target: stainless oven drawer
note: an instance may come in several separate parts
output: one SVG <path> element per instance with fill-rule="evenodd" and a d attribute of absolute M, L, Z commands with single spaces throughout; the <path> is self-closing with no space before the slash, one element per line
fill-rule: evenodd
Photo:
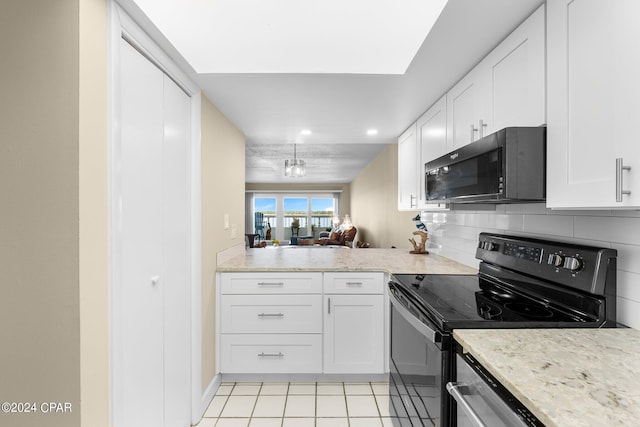
<path fill-rule="evenodd" d="M 510 405 L 493 390 L 496 385 L 489 385 L 482 376 L 471 367 L 463 357 L 456 355 L 457 369 L 457 381 L 447 383 L 447 390 L 457 403 L 457 427 L 527 427 L 541 425 L 533 416 L 525 411 L 522 416 L 518 414 L 519 410 Z"/>

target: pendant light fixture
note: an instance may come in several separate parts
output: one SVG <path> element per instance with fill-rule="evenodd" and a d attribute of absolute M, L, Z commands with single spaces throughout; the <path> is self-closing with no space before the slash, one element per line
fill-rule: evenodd
<path fill-rule="evenodd" d="M 306 172 L 306 162 L 303 160 L 297 159 L 296 144 L 294 144 L 294 155 L 292 159 L 285 160 L 285 176 L 297 178 L 295 177 L 301 177 L 305 176 Z"/>

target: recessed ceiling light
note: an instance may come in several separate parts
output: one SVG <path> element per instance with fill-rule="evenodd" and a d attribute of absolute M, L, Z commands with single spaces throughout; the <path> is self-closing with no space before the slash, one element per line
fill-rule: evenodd
<path fill-rule="evenodd" d="M 368 130 L 367 131 L 367 135 L 376 135 L 378 134 L 378 130 L 376 129 L 370 129 Z"/>
<path fill-rule="evenodd" d="M 306 129 L 305 129 L 300 132 L 303 135 L 310 135 L 313 133 L 310 130 Z"/>

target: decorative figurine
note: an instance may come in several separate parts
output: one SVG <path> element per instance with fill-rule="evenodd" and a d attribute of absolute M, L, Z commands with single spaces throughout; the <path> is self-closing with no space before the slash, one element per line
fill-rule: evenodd
<path fill-rule="evenodd" d="M 411 220 L 416 221 L 416 227 L 418 230 L 414 231 L 412 235 L 421 236 L 421 242 L 417 243 L 415 239 L 413 238 L 408 239 L 411 243 L 414 249 L 409 253 L 416 254 L 427 254 L 429 253 L 425 248 L 427 240 L 427 229 L 424 223 L 421 221 L 420 214 Z"/>

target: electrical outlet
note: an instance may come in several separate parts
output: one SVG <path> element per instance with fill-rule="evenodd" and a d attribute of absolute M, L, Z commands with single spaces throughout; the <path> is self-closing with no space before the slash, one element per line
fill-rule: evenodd
<path fill-rule="evenodd" d="M 236 224 L 232 224 L 231 226 L 231 230 L 230 235 L 231 239 L 235 239 L 237 236 L 237 228 Z"/>
<path fill-rule="evenodd" d="M 226 213 L 224 215 L 224 228 L 225 230 L 229 229 L 229 215 L 230 214 Z"/>

